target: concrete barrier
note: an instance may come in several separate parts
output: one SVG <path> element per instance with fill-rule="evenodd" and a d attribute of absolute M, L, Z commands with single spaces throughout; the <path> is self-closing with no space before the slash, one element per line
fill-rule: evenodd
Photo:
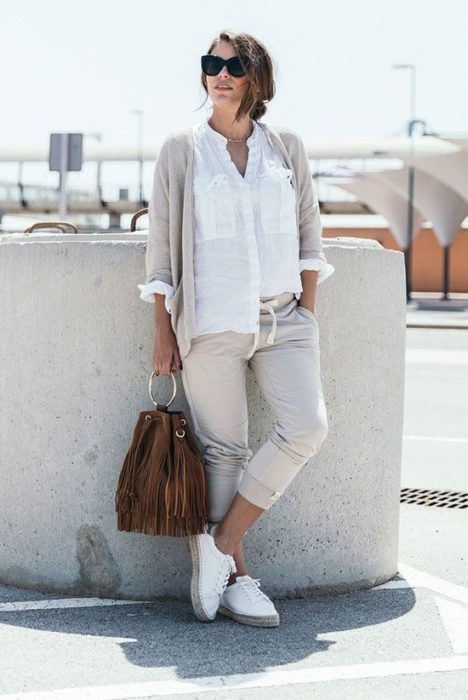
<path fill-rule="evenodd" d="M 0 346 L 0 437 L 0 582 L 37 590 L 130 599 L 188 598 L 191 564 L 187 540 L 117 532 L 114 497 L 117 480 L 139 411 L 154 408 L 148 396 L 154 308 L 140 300 L 137 284 L 144 280 L 145 232 L 130 234 L 60 234 L 5 237 L 0 244 L 0 296 L 2 303 Z M 404 378 L 405 323 L 406 306 L 403 255 L 369 239 L 326 239 L 326 255 L 337 271 L 317 291 L 322 375 L 330 432 L 320 451 L 302 469 L 285 494 L 250 528 L 245 540 L 246 558 L 253 576 L 261 578 L 264 591 L 277 598 L 371 587 L 394 577 L 397 569 Z M 273 417 L 251 373 L 247 372 L 251 447 L 255 452 L 273 426 Z M 154 384 L 157 400 L 168 401 L 172 387 L 171 379 L 162 376 Z M 169 409 L 189 410 L 178 373 L 178 393 Z"/>

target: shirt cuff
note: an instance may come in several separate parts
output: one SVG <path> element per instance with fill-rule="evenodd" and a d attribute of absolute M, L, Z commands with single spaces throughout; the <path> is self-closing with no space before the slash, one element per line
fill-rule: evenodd
<path fill-rule="evenodd" d="M 300 273 L 304 270 L 318 270 L 319 272 L 317 279 L 317 284 L 320 284 L 335 272 L 334 266 L 328 262 L 324 254 L 320 252 L 316 257 L 303 259 L 299 260 Z"/>
<path fill-rule="evenodd" d="M 174 293 L 174 287 L 159 280 L 154 280 L 146 284 L 141 284 L 137 285 L 140 290 L 140 299 L 151 303 L 155 303 L 154 293 L 165 294 L 165 306 L 168 313 L 172 313 L 170 306 L 170 301 Z"/>

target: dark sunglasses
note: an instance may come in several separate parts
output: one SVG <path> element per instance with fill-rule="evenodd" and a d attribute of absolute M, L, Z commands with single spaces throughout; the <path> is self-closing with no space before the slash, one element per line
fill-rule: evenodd
<path fill-rule="evenodd" d="M 225 64 L 231 76 L 236 77 L 241 77 L 245 75 L 245 71 L 243 69 L 239 59 L 237 56 L 225 60 L 220 57 L 209 54 L 201 56 L 201 66 L 202 70 L 206 75 L 213 76 L 217 75 Z"/>

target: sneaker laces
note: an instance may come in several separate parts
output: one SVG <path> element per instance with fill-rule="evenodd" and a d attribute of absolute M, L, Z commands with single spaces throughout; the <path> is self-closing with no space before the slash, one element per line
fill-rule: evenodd
<path fill-rule="evenodd" d="M 270 601 L 268 597 L 264 592 L 260 590 L 260 579 L 253 579 L 249 577 L 248 579 L 240 580 L 235 581 L 240 584 L 243 588 L 248 596 L 255 600 L 256 599 L 260 599 Z"/>
<path fill-rule="evenodd" d="M 218 571 L 217 578 L 214 585 L 215 589 L 217 593 L 222 594 L 226 587 L 231 574 L 237 571 L 234 558 L 230 554 L 225 554 L 226 562 L 227 566 L 224 570 L 220 568 Z"/>

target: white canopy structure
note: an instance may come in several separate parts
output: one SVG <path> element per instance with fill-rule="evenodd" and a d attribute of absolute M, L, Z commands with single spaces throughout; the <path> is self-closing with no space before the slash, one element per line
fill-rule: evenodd
<path fill-rule="evenodd" d="M 362 175 L 347 183 L 341 182 L 337 186 L 350 192 L 375 211 L 382 215 L 387 221 L 400 247 L 404 249 L 407 247 L 407 198 L 405 194 L 391 188 L 372 175 Z M 413 206 L 414 228 L 417 233 L 426 217 Z"/>
<path fill-rule="evenodd" d="M 434 232 L 441 246 L 445 248 L 449 246 L 458 232 L 463 221 L 468 215 L 468 201 L 457 192 L 442 181 L 422 170 L 417 169 L 414 184 L 414 209 L 421 213 L 424 219 L 431 222 Z M 407 202 L 408 167 L 406 163 L 400 170 L 384 171 L 373 173 L 373 177 L 386 188 L 390 188 Z"/>

